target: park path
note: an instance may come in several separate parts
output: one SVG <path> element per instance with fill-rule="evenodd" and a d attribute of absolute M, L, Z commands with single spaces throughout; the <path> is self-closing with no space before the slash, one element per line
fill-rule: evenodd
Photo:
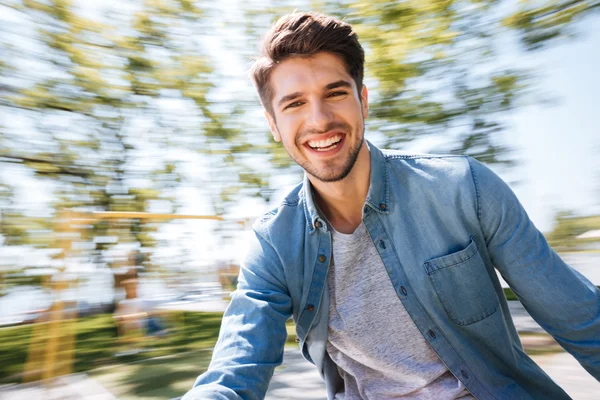
<path fill-rule="evenodd" d="M 303 358 L 299 349 L 295 348 L 286 348 L 282 365 L 276 369 L 275 373 L 271 381 L 265 400 L 321 400 L 327 398 L 324 383 L 315 366 L 310 363 Z"/>

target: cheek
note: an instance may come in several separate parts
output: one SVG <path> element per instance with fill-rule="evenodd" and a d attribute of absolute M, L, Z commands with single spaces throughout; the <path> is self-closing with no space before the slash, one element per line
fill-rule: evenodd
<path fill-rule="evenodd" d="M 284 143 L 294 143 L 298 135 L 300 124 L 295 119 L 291 118 L 287 118 L 281 121 L 278 125 L 278 129 Z"/>
<path fill-rule="evenodd" d="M 344 111 L 345 112 L 347 116 L 354 116 L 354 118 L 358 117 L 362 117 L 363 112 L 364 112 L 363 106 L 357 99 L 356 101 L 346 107 Z"/>

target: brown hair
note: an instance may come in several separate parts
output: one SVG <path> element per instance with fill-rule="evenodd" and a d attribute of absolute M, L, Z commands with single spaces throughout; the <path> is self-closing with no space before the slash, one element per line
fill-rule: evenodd
<path fill-rule="evenodd" d="M 312 12 L 306 13 L 291 13 L 280 18 L 270 29 L 263 40 L 259 57 L 255 61 L 250 71 L 251 76 L 263 106 L 273 116 L 272 104 L 273 91 L 269 84 L 270 76 L 276 65 L 288 58 L 297 56 L 304 57 L 309 57 L 321 52 L 329 52 L 340 56 L 344 62 L 348 72 L 355 82 L 358 91 L 362 90 L 364 70 L 364 50 L 358 41 L 358 37 L 349 24 L 329 16 Z"/>

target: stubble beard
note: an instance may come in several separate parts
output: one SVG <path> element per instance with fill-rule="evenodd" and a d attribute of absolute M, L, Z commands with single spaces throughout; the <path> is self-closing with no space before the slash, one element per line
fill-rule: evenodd
<path fill-rule="evenodd" d="M 355 147 L 351 149 L 350 153 L 341 168 L 336 168 L 334 164 L 330 168 L 326 167 L 319 170 L 307 160 L 301 161 L 291 156 L 290 152 L 286 150 L 295 162 L 302 167 L 304 171 L 320 181 L 326 183 L 338 182 L 347 177 L 353 168 L 358 158 L 362 146 L 364 142 L 364 134 L 365 130 L 363 119 L 362 124 L 362 132 L 360 140 Z M 331 126 L 328 126 L 325 132 L 336 129 L 341 129 L 346 132 L 346 136 L 351 130 L 350 126 L 344 123 L 332 123 Z M 303 135 L 299 135 L 301 138 Z M 337 169 L 340 172 L 336 172 Z"/>

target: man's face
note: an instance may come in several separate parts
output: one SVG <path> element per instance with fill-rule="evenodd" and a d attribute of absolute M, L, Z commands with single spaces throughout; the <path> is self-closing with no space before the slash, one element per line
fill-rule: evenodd
<path fill-rule="evenodd" d="M 338 181 L 346 177 L 352 168 L 363 144 L 364 130 L 364 121 L 368 113 L 368 93 L 364 85 L 359 95 L 354 81 L 347 71 L 343 59 L 333 54 L 323 52 L 309 58 L 294 57 L 281 62 L 271 74 L 270 83 L 274 93 L 272 101 L 273 115 L 266 112 L 271 131 L 276 141 L 280 141 L 288 153 L 307 173 L 324 182 Z"/>

